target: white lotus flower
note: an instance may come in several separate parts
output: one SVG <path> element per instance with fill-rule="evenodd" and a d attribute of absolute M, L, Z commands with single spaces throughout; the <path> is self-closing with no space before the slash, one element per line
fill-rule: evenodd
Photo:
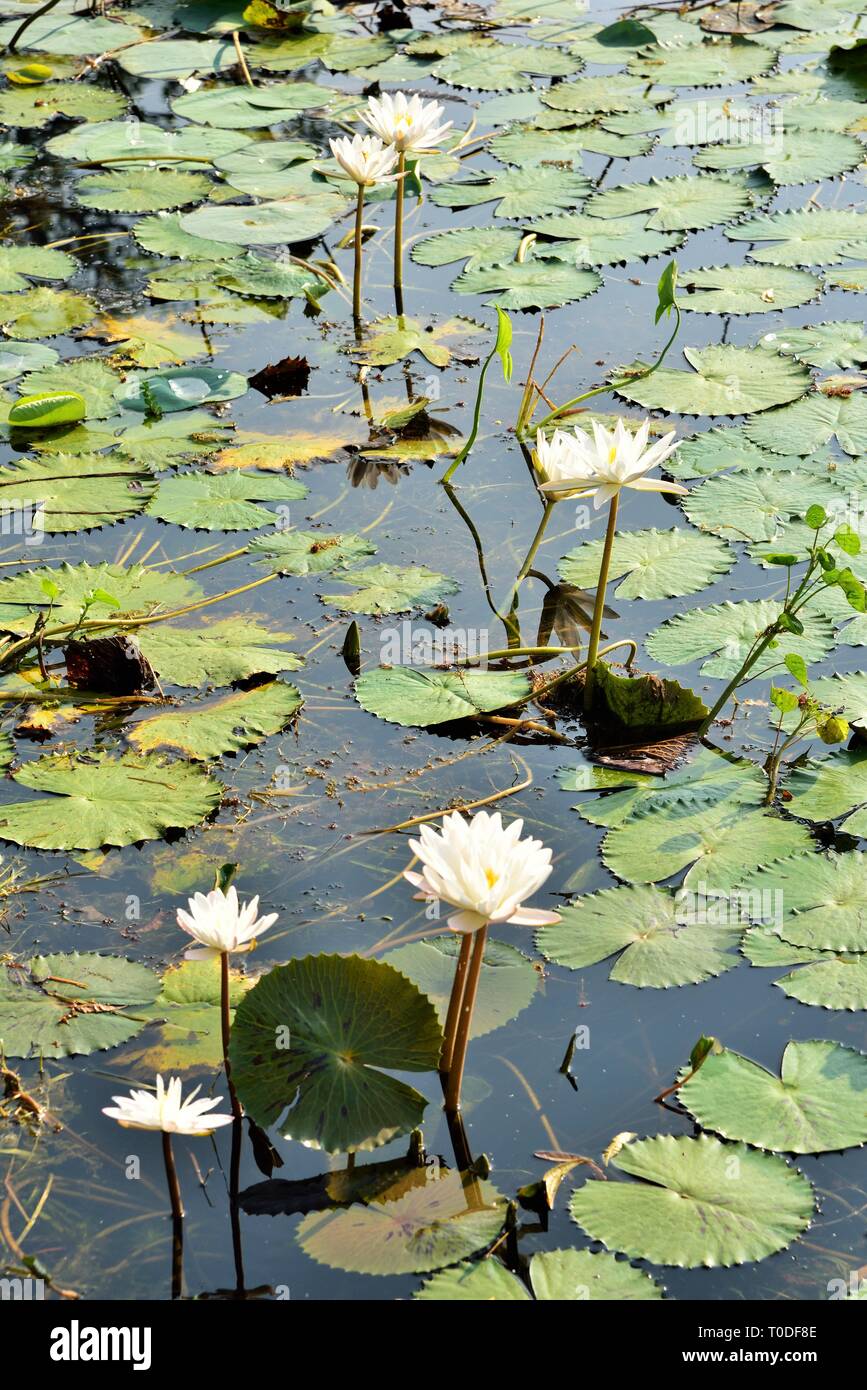
<path fill-rule="evenodd" d="M 346 174 L 358 184 L 365 187 L 393 181 L 399 176 L 392 173 L 397 163 L 397 153 L 393 146 L 384 146 L 382 140 L 374 136 L 355 135 L 351 138 L 345 137 L 329 140 L 332 154 Z"/>
<path fill-rule="evenodd" d="M 592 420 L 593 437 L 577 427 L 568 446 L 569 436 L 558 430 L 548 445 L 537 434 L 536 453 L 543 468 L 556 467 L 558 475 L 540 485 L 543 492 L 561 497 L 593 497 L 596 510 L 626 487 L 638 490 L 685 495 L 688 490 L 679 484 L 646 478 L 646 474 L 669 457 L 675 448 L 673 431 L 648 447 L 650 420 L 646 419 L 634 435 L 619 420 L 612 432 Z M 554 446 L 559 435 L 562 440 Z M 543 453 L 543 445 L 550 453 Z"/>
<path fill-rule="evenodd" d="M 437 124 L 444 113 L 444 107 L 433 101 L 422 101 L 416 94 L 409 98 L 401 91 L 393 95 L 385 93 L 379 98 L 369 97 L 367 111 L 361 114 L 362 121 L 386 142 L 392 143 L 398 152 L 420 152 L 434 150 L 452 126 L 452 122 Z"/>
<path fill-rule="evenodd" d="M 257 937 L 262 935 L 278 918 L 276 912 L 257 919 L 259 896 L 254 897 L 249 903 L 240 905 L 235 887 L 231 886 L 226 894 L 217 888 L 207 895 L 198 893 L 188 901 L 189 912 L 179 909 L 177 913 L 177 924 L 200 945 L 185 952 L 185 959 L 208 959 L 223 953 L 242 953 L 254 949 Z"/>
<path fill-rule="evenodd" d="M 127 1096 L 114 1096 L 115 1107 L 104 1107 L 103 1113 L 125 1127 L 195 1136 L 206 1136 L 221 1126 L 232 1122 L 232 1115 L 206 1114 L 220 1102 L 220 1098 L 195 1100 L 201 1087 L 197 1087 L 183 1100 L 182 1085 L 180 1077 L 170 1077 L 167 1087 L 161 1075 L 156 1076 L 156 1091 L 134 1090 Z"/>
<path fill-rule="evenodd" d="M 551 875 L 551 851 L 538 839 L 520 839 L 524 820 L 517 819 L 504 828 L 500 813 L 488 814 L 482 811 L 468 820 L 458 812 L 444 816 L 441 830 L 423 824 L 419 840 L 410 840 L 410 847 L 423 864 L 423 872 L 405 871 L 404 877 L 420 890 L 416 897 L 427 900 L 438 899 L 460 910 L 448 919 L 450 929 L 460 932 L 473 932 L 491 921 L 542 927 L 559 921 L 559 914 L 521 906 Z"/>

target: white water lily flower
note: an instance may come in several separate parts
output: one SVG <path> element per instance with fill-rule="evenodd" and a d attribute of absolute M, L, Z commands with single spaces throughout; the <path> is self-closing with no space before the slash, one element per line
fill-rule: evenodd
<path fill-rule="evenodd" d="M 674 430 L 648 447 L 651 420 L 647 419 L 633 435 L 619 419 L 613 432 L 592 420 L 593 437 L 576 427 L 570 448 L 562 441 L 570 438 L 559 430 L 545 448 L 551 449 L 558 435 L 562 436 L 555 457 L 550 456 L 550 466 L 556 466 L 558 475 L 540 485 L 543 492 L 561 497 L 593 497 L 595 510 L 618 494 L 622 488 L 685 495 L 689 490 L 676 483 L 649 479 L 646 474 L 670 456 L 676 446 Z M 543 457 L 541 435 L 537 435 L 536 452 L 544 468 Z"/>
<path fill-rule="evenodd" d="M 443 106 L 433 101 L 422 101 L 416 94 L 409 98 L 402 91 L 392 95 L 386 92 L 379 98 L 369 97 L 367 111 L 360 114 L 364 123 L 385 141 L 392 143 L 398 152 L 420 152 L 434 150 L 452 126 L 452 122 L 437 124 L 444 113 Z"/>
<path fill-rule="evenodd" d="M 537 433 L 534 454 L 534 463 L 542 484 L 552 484 L 574 479 L 576 470 L 579 466 L 575 435 L 558 429 L 547 439 L 541 431 Z"/>
<path fill-rule="evenodd" d="M 185 952 L 185 959 L 208 959 L 226 952 L 231 953 L 247 952 L 254 949 L 257 937 L 262 935 L 278 918 L 276 912 L 257 919 L 259 896 L 254 897 L 249 903 L 240 905 L 235 887 L 231 886 L 226 894 L 217 888 L 206 895 L 198 893 L 188 901 L 189 912 L 179 909 L 177 913 L 177 924 L 200 945 Z"/>
<path fill-rule="evenodd" d="M 220 1098 L 195 1100 L 201 1087 L 196 1087 L 185 1100 L 182 1095 L 182 1085 L 180 1077 L 170 1077 L 167 1087 L 161 1075 L 156 1076 L 156 1091 L 134 1090 L 127 1096 L 114 1096 L 115 1107 L 104 1107 L 103 1113 L 125 1127 L 194 1136 L 206 1136 L 221 1126 L 232 1122 L 232 1115 L 210 1114 L 205 1113 L 220 1103 Z"/>
<path fill-rule="evenodd" d="M 457 932 L 474 932 L 491 921 L 530 926 L 550 925 L 560 920 L 557 913 L 523 907 L 523 902 L 539 889 L 551 874 L 551 850 L 533 838 L 520 839 L 524 820 L 518 819 L 504 827 L 500 813 L 489 814 L 480 811 L 468 821 L 458 811 L 444 817 L 441 830 L 423 824 L 419 840 L 410 840 L 410 847 L 423 864 L 423 872 L 405 871 L 404 877 L 419 890 L 417 897 L 426 900 L 438 899 L 460 910 L 448 919 L 448 926 Z"/>
<path fill-rule="evenodd" d="M 365 187 L 394 181 L 398 176 L 392 172 L 397 164 L 397 153 L 393 146 L 384 146 L 382 140 L 375 136 L 356 135 L 351 138 L 345 137 L 329 140 L 332 154 L 346 174 L 358 184 Z"/>

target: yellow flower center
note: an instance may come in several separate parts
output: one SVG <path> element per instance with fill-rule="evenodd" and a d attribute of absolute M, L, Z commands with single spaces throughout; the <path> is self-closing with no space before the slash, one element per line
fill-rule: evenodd
<path fill-rule="evenodd" d="M 489 868 L 485 870 L 485 875 L 487 882 L 489 888 L 493 888 L 498 881 L 500 876 L 492 869 Z"/>
<path fill-rule="evenodd" d="M 612 465 L 615 461 L 617 453 L 616 445 L 610 448 L 608 460 L 609 465 Z"/>

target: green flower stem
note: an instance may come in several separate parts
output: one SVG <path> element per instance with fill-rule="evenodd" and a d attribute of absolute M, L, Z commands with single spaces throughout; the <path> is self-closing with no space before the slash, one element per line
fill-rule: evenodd
<path fill-rule="evenodd" d="M 440 1072 L 443 1077 L 447 1077 L 452 1064 L 457 1026 L 461 1013 L 464 997 L 467 971 L 470 961 L 473 940 L 471 932 L 462 936 L 461 945 L 454 976 L 444 1029 L 444 1041 L 440 1061 Z"/>
<path fill-rule="evenodd" d="M 608 521 L 595 597 L 592 623 L 587 656 L 584 695 L 584 708 L 587 713 L 592 705 L 594 674 L 598 651 L 611 556 L 615 537 L 619 499 L 619 491 L 609 501 Z"/>
<path fill-rule="evenodd" d="M 353 316 L 356 338 L 360 342 L 361 334 L 362 252 L 363 226 L 364 184 L 358 183 L 357 190 L 354 241 L 353 311 Z"/>
<path fill-rule="evenodd" d="M 675 302 L 673 306 L 676 317 L 675 326 L 655 363 L 643 372 L 627 378 L 592 389 L 579 395 L 553 410 L 536 425 L 536 430 L 543 430 L 555 420 L 581 403 L 596 396 L 645 379 L 659 368 L 678 335 L 681 324 L 681 311 Z"/>
<path fill-rule="evenodd" d="M 469 454 L 475 443 L 478 434 L 485 382 L 488 370 L 497 352 L 496 343 L 485 360 L 480 373 L 474 408 L 473 420 L 470 432 L 462 448 L 440 480 L 440 484 L 447 485 L 457 469 L 464 461 Z"/>
<path fill-rule="evenodd" d="M 469 1037 L 476 1001 L 487 935 L 487 924 L 471 934 L 473 945 L 467 973 L 463 999 L 456 1030 L 453 1054 L 445 1092 L 445 1110 L 452 1115 L 460 1109 L 461 1088 L 468 1047 Z"/>
<path fill-rule="evenodd" d="M 403 318 L 404 310 L 403 287 L 403 238 L 404 216 L 404 189 L 406 166 L 406 152 L 399 152 L 397 184 L 394 238 L 394 293 L 396 314 L 399 318 Z"/>

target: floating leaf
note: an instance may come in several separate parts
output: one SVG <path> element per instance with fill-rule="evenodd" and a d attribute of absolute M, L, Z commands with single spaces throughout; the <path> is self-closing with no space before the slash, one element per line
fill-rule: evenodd
<path fill-rule="evenodd" d="M 104 361 L 79 357 L 65 363 L 30 372 L 20 385 L 21 395 L 40 394 L 66 394 L 83 398 L 85 412 L 68 416 L 69 420 L 83 418 L 84 413 L 90 419 L 103 419 L 117 412 L 114 395 L 119 383 L 119 378 Z M 61 420 L 45 421 L 44 425 L 65 423 Z M 10 424 L 19 424 L 10 410 Z"/>
<path fill-rule="evenodd" d="M 127 1070 L 132 1063 L 141 1074 L 172 1073 L 221 1065 L 223 1059 L 221 1028 L 221 970 L 219 960 L 189 960 L 167 970 L 161 979 L 162 990 L 151 1005 L 137 1011 L 142 1019 L 151 1020 L 139 1046 L 124 1053 L 123 1065 Z M 231 970 L 229 994 L 231 1022 L 236 1006 L 253 983 L 253 979 Z"/>
<path fill-rule="evenodd" d="M 807 963 L 800 969 L 773 982 L 788 996 L 805 1004 L 836 1010 L 863 1011 L 867 1008 L 867 954 L 850 956 L 843 955 L 837 959 Z M 813 961 L 813 954 L 803 951 L 802 955 L 806 961 Z"/>
<path fill-rule="evenodd" d="M 50 795 L 17 803 L 6 803 L 0 810 L 0 838 L 41 849 L 96 849 L 106 845 L 125 846 L 141 840 L 160 839 L 169 829 L 187 829 L 201 822 L 218 808 L 222 793 L 221 784 L 201 770 L 183 762 L 169 762 L 160 756 L 125 753 L 118 757 L 102 752 L 83 754 L 53 753 L 23 765 L 12 778 L 18 784 Z"/>
<path fill-rule="evenodd" d="M 356 696 L 362 708 L 386 720 L 409 727 L 428 727 L 458 719 L 475 718 L 480 713 L 503 709 L 526 700 L 530 693 L 530 683 L 523 674 L 468 670 L 459 672 L 431 671 L 407 667 L 388 667 L 365 672 L 356 682 Z"/>
<path fill-rule="evenodd" d="M 17 344 L 0 343 L 0 384 L 9 381 L 25 373 L 54 365 L 58 359 L 58 353 L 53 349 L 40 344 L 25 341 Z"/>
<path fill-rule="evenodd" d="M 724 603 L 675 615 L 650 634 L 646 642 L 647 652 L 656 659 L 674 665 L 703 661 L 700 668 L 702 675 L 729 678 L 736 675 L 754 642 L 779 616 L 783 605 L 769 600 Z M 786 650 L 802 656 L 808 665 L 828 654 L 832 640 L 832 630 L 828 618 L 814 614 L 809 618 L 804 635 L 785 634 Z"/>
<path fill-rule="evenodd" d="M 795 516 L 804 516 L 810 505 L 839 506 L 844 493 L 833 483 L 833 477 L 815 477 L 761 468 L 742 474 L 713 477 L 691 492 L 684 502 L 684 511 L 692 523 L 705 531 L 734 540 L 772 541 L 778 537 L 781 523 Z"/>
<path fill-rule="evenodd" d="M 141 1006 L 151 1004 L 158 990 L 157 976 L 141 964 L 120 957 L 78 952 L 36 957 L 17 969 L 0 970 L 0 1047 L 7 1057 L 62 1057 L 85 1054 L 118 1046 L 140 1031 L 143 1020 L 138 1016 Z M 129 1007 L 135 1016 L 122 1012 Z"/>
<path fill-rule="evenodd" d="M 856 390 L 849 394 L 831 396 L 816 391 L 758 420 L 745 422 L 745 434 L 751 441 L 776 453 L 811 454 L 835 438 L 845 452 L 854 455 L 867 453 L 867 397 Z"/>
<path fill-rule="evenodd" d="M 602 844 L 602 858 L 608 868 L 621 880 L 632 883 L 651 883 L 666 880 L 688 868 L 683 884 L 686 888 L 727 892 L 752 871 L 810 847 L 811 838 L 803 825 L 730 802 L 711 806 L 695 811 L 669 804 L 635 816 L 608 832 Z M 720 929 L 714 928 L 711 936 L 717 935 Z"/>
<path fill-rule="evenodd" d="M 331 573 L 348 569 L 360 559 L 376 552 L 376 547 L 372 542 L 352 533 L 333 533 L 325 531 L 304 531 L 280 529 L 268 536 L 258 537 L 251 542 L 249 549 L 252 555 L 263 557 L 259 560 L 275 573 L 301 575 L 313 573 Z"/>
<path fill-rule="evenodd" d="M 581 213 L 567 213 L 545 218 L 530 225 L 529 230 L 540 236 L 555 238 L 554 244 L 539 242 L 534 249 L 536 255 L 574 261 L 575 265 L 604 266 L 629 262 L 639 259 L 653 257 L 678 247 L 683 239 L 682 233 L 657 231 L 647 228 L 644 215 L 602 218 Z"/>
<path fill-rule="evenodd" d="M 0 580 L 0 623 L 4 630 L 20 634 L 29 633 L 39 612 L 47 612 L 50 606 L 53 624 L 77 623 L 87 603 L 89 618 L 105 620 L 134 613 L 148 614 L 158 606 L 179 606 L 202 597 L 202 591 L 194 581 L 178 574 L 147 569 L 140 565 L 123 566 L 105 563 L 94 565 L 83 563 L 73 566 L 65 563 L 60 566 L 26 570 Z M 117 601 L 119 608 L 107 603 L 99 596 L 108 593 Z M 54 595 L 49 601 L 48 591 Z"/>
<path fill-rule="evenodd" d="M 11 292 L 29 288 L 29 278 L 56 280 L 69 278 L 78 268 L 77 262 L 69 255 L 61 251 L 38 246 L 0 246 L 0 291 Z"/>
<path fill-rule="evenodd" d="M 747 758 L 738 759 L 701 745 L 693 757 L 661 778 L 641 772 L 629 772 L 592 764 L 561 770 L 561 785 L 566 790 L 605 793 L 600 796 L 582 801 L 575 808 L 584 819 L 597 826 L 613 827 L 653 809 L 672 807 L 676 816 L 689 811 L 695 812 L 725 803 L 757 807 L 763 803 L 767 787 L 766 780 L 760 770 Z"/>
<path fill-rule="evenodd" d="M 726 229 L 726 236 L 732 240 L 752 243 L 751 258 L 766 263 L 789 266 L 838 264 L 846 258 L 863 259 L 867 254 L 867 215 L 848 209 L 805 208 L 783 210 L 749 219 Z M 769 246 L 757 246 L 758 242 L 770 242 Z"/>
<path fill-rule="evenodd" d="M 837 367 L 843 369 L 858 368 L 867 364 L 867 339 L 863 325 L 855 321 L 834 321 L 801 328 L 787 328 L 781 331 L 765 334 L 760 340 L 760 347 L 792 357 L 806 365 L 828 370 Z"/>
<path fill-rule="evenodd" d="M 32 19 L 17 46 L 19 50 L 31 50 L 41 53 L 78 56 L 97 55 L 125 45 L 138 43 L 142 37 L 141 30 L 118 21 L 92 16 L 60 14 L 55 13 L 32 14 Z M 21 22 L 20 15 L 0 25 L 0 45 L 5 51 Z"/>
<path fill-rule="evenodd" d="M 738 965 L 738 955 L 731 954 L 740 942 L 741 928 L 688 922 L 681 902 L 674 894 L 652 887 L 632 886 L 604 890 L 588 895 L 561 909 L 561 922 L 537 933 L 537 948 L 548 959 L 574 970 L 583 969 L 615 955 L 619 956 L 610 973 L 611 980 L 643 988 L 665 988 L 700 983 Z"/>
<path fill-rule="evenodd" d="M 286 727 L 301 705 L 301 695 L 294 686 L 280 681 L 273 681 L 245 691 L 234 692 L 206 705 L 188 705 L 182 711 L 157 714 L 135 724 L 129 731 L 129 741 L 144 753 L 159 748 L 178 749 L 194 760 L 209 761 L 228 753 L 237 753 L 254 746 Z"/>
<path fill-rule="evenodd" d="M 804 461 L 800 457 L 777 455 L 759 447 L 747 438 L 742 426 L 726 426 L 699 433 L 681 441 L 675 455 L 666 461 L 665 467 L 675 478 L 688 479 L 715 475 L 729 469 L 748 473 L 758 469 L 784 469 L 790 471 L 801 470 Z"/>
<path fill-rule="evenodd" d="M 459 260 L 466 260 L 465 270 L 474 270 L 480 267 L 513 261 L 521 240 L 521 234 L 518 230 L 483 226 L 448 230 L 423 237 L 413 244 L 410 257 L 415 263 L 435 268 Z"/>
<path fill-rule="evenodd" d="M 596 1254 L 583 1250 L 565 1249 L 538 1252 L 531 1257 L 529 1275 L 536 1301 L 583 1301 L 587 1300 L 632 1301 L 662 1299 L 663 1288 L 642 1271 L 603 1252 Z M 425 1301 L 527 1301 L 530 1297 L 525 1284 L 496 1258 L 488 1257 L 474 1263 L 466 1262 L 437 1273 L 414 1294 L 414 1299 Z"/>
<path fill-rule="evenodd" d="M 296 480 L 285 476 L 257 475 L 248 471 L 217 474 L 187 473 L 162 482 L 158 494 L 148 503 L 148 513 L 165 521 L 191 528 L 226 531 L 254 529 L 274 523 L 276 514 L 257 504 L 263 501 L 286 503 L 305 497 L 308 489 Z"/>
<path fill-rule="evenodd" d="M 452 318 L 440 323 L 424 325 L 420 322 L 407 317 L 392 317 L 375 320 L 370 326 L 362 351 L 365 360 L 372 366 L 388 366 L 409 356 L 417 350 L 431 365 L 443 368 L 454 358 L 476 361 L 479 353 L 467 344 L 466 340 L 482 334 L 484 330 L 472 321 L 464 318 Z"/>
<path fill-rule="evenodd" d="M 38 527 L 48 533 L 65 533 L 111 525 L 141 512 L 156 489 L 156 482 L 138 464 L 99 454 L 69 456 L 53 453 L 48 459 L 24 459 L 9 468 L 0 469 L 0 515 L 19 514 L 24 498 L 28 508 L 38 509 Z"/>
<path fill-rule="evenodd" d="M 45 428 L 74 422 L 84 419 L 86 412 L 86 404 L 83 398 L 75 392 L 63 392 L 41 393 L 21 396 L 9 410 L 7 418 L 10 425 L 19 428 Z"/>
<path fill-rule="evenodd" d="M 10 338 L 29 339 L 58 335 L 88 324 L 94 316 L 95 310 L 89 299 L 82 295 L 66 290 L 57 290 L 42 287 L 15 294 L 0 294 L 0 324 Z"/>
<path fill-rule="evenodd" d="M 252 138 L 239 131 L 221 131 L 193 125 L 171 129 L 140 121 L 108 121 L 82 124 L 46 142 L 46 148 L 51 154 L 83 162 L 111 164 L 112 160 L 128 161 L 130 156 L 159 163 L 163 159 L 175 171 L 184 168 L 185 157 L 201 170 L 201 160 L 210 160 L 238 149 L 250 143 Z"/>
<path fill-rule="evenodd" d="M 102 315 L 85 331 L 83 335 L 117 344 L 115 351 L 139 367 L 154 368 L 167 364 L 180 365 L 201 352 L 202 346 L 201 334 L 185 327 L 177 327 L 174 316 L 164 320 L 157 320 L 143 316 L 120 318 L 109 315 Z"/>
<path fill-rule="evenodd" d="M 683 310 L 705 313 L 734 314 L 747 314 L 792 308 L 806 303 L 818 297 L 823 289 L 821 281 L 805 271 L 785 267 L 767 268 L 752 266 L 722 266 L 681 273 L 678 286 L 687 292 L 678 302 Z"/>
<path fill-rule="evenodd" d="M 433 604 L 458 591 L 459 584 L 447 576 L 423 566 L 400 566 L 381 564 L 351 571 L 340 572 L 335 577 L 345 584 L 360 586 L 353 594 L 322 594 L 322 602 L 334 604 L 344 611 L 357 613 L 384 614 L 405 612 L 428 603 Z"/>
<path fill-rule="evenodd" d="M 247 391 L 247 379 L 239 373 L 202 366 L 168 368 L 131 377 L 116 390 L 116 398 L 123 408 L 157 416 L 162 413 L 183 410 L 209 402 L 233 400 Z"/>
<path fill-rule="evenodd" d="M 282 671 L 298 669 L 304 664 L 299 657 L 282 649 L 281 644 L 291 639 L 291 633 L 273 632 L 245 617 L 223 619 L 205 628 L 176 627 L 168 623 L 155 624 L 140 630 L 137 636 L 139 646 L 155 672 L 164 682 L 179 686 L 228 685 L 256 674 L 277 674 Z"/>
<path fill-rule="evenodd" d="M 611 1163 L 640 1182 L 618 1183 L 590 1179 L 572 1196 L 572 1216 L 591 1238 L 633 1257 L 686 1268 L 726 1266 L 762 1259 L 786 1247 L 808 1228 L 814 1210 L 814 1193 L 806 1178 L 779 1158 L 736 1144 L 725 1144 L 707 1135 L 694 1138 L 661 1135 L 631 1143 Z"/>
<path fill-rule="evenodd" d="M 787 779 L 786 788 L 790 794 L 789 807 L 793 815 L 815 822 L 833 821 L 848 816 L 844 827 L 848 833 L 856 835 L 867 833 L 867 812 L 863 809 L 867 803 L 867 751 L 857 749 L 851 752 L 841 749 L 820 760 L 809 760 L 794 768 Z"/>
<path fill-rule="evenodd" d="M 627 384 L 617 384 L 617 393 L 627 400 L 651 409 L 664 409 L 690 415 L 732 415 L 761 411 L 799 398 L 810 387 L 810 376 L 806 369 L 793 362 L 760 354 L 758 350 L 724 346 L 713 346 L 703 349 L 684 349 L 683 355 L 693 368 L 691 372 L 662 367 L 646 378 Z"/>
<path fill-rule="evenodd" d="M 608 75 L 583 78 L 567 83 L 553 84 L 540 94 L 545 105 L 560 111 L 591 113 L 633 111 L 644 107 L 648 104 L 659 105 L 668 100 L 672 94 L 661 89 L 648 90 L 647 83 L 626 75 Z"/>
<path fill-rule="evenodd" d="M 584 174 L 541 166 L 532 166 L 527 168 L 516 168 L 444 184 L 435 188 L 431 196 L 432 202 L 438 206 L 453 208 L 475 207 L 497 200 L 496 216 L 517 218 L 541 215 L 575 207 L 585 198 L 591 186 Z"/>
<path fill-rule="evenodd" d="M 229 86 L 199 89 L 177 98 L 171 103 L 172 111 L 186 119 L 229 130 L 265 128 L 291 119 L 300 113 L 324 105 L 331 93 L 328 89 L 309 82 L 282 82 L 263 87 Z"/>
<path fill-rule="evenodd" d="M 834 1041 L 790 1041 L 784 1049 L 779 1077 L 749 1059 L 726 1049 L 711 1055 L 677 1093 L 680 1100 L 703 1128 L 729 1139 L 742 1140 L 759 1148 L 801 1154 L 840 1150 L 867 1142 L 867 1110 L 863 1098 L 867 1087 L 867 1055 Z"/>
<path fill-rule="evenodd" d="M 296 195 L 285 201 L 264 202 L 253 206 L 224 206 L 206 205 L 180 218 L 180 229 L 196 236 L 237 246 L 264 245 L 290 245 L 315 239 L 325 232 L 346 209 L 346 200 L 330 190 Z"/>
<path fill-rule="evenodd" d="M 357 1203 L 345 1209 L 309 1213 L 300 1223 L 297 1239 L 306 1253 L 323 1265 L 358 1273 L 375 1274 L 423 1273 L 453 1263 L 491 1244 L 500 1233 L 506 1213 L 506 1204 L 491 1184 L 455 1170 L 421 1168 L 364 1204 Z"/>
<path fill-rule="evenodd" d="M 562 51 L 529 45 L 504 44 L 492 39 L 474 37 L 472 42 L 447 55 L 434 65 L 432 72 L 439 80 L 457 87 L 499 92 L 526 90 L 532 86 L 531 76 L 567 76 L 575 72 L 580 66 L 579 62 Z"/>
<path fill-rule="evenodd" d="M 9 126 L 30 129 L 40 128 L 48 124 L 59 115 L 73 119 L 83 119 L 87 121 L 106 121 L 122 114 L 128 103 L 121 93 L 78 82 L 55 82 L 0 92 L 0 121 Z"/>
<path fill-rule="evenodd" d="M 652 47 L 629 62 L 629 72 L 650 82 L 668 82 L 675 85 L 698 86 L 732 85 L 765 73 L 775 63 L 775 55 L 749 43 L 731 44 L 707 43 L 700 46 L 694 45 L 666 48 Z"/>
<path fill-rule="evenodd" d="M 595 271 L 559 264 L 555 261 L 529 262 L 513 262 L 507 265 L 465 271 L 454 281 L 453 288 L 457 293 L 494 294 L 495 298 L 491 302 L 507 309 L 550 308 L 584 298 L 598 289 L 603 281 Z"/>
<path fill-rule="evenodd" d="M 213 185 L 205 174 L 133 166 L 132 170 L 114 170 L 91 176 L 79 183 L 76 190 L 77 202 L 88 208 L 126 213 L 140 213 L 174 209 L 206 197 Z"/>
<path fill-rule="evenodd" d="M 745 178 L 727 177 L 696 179 L 685 174 L 661 179 L 653 177 L 649 182 L 620 185 L 598 192 L 587 202 L 585 210 L 588 215 L 603 218 L 621 218 L 641 213 L 651 213 L 644 223 L 648 228 L 659 231 L 700 230 L 730 220 L 751 209 L 756 199 L 756 194 Z"/>
<path fill-rule="evenodd" d="M 177 257 L 182 259 L 201 260 L 228 259 L 236 257 L 236 249 L 232 244 L 196 236 L 184 230 L 180 224 L 180 213 L 158 213 L 152 216 L 142 218 L 136 222 L 133 233 L 138 244 L 144 249 L 157 255 Z M 142 365 L 159 365 L 150 363 Z"/>
<path fill-rule="evenodd" d="M 309 955 L 278 966 L 262 977 L 240 1004 L 232 1033 L 231 1056 L 233 1079 L 245 1109 L 264 1129 L 279 1123 L 284 1137 L 332 1152 L 374 1148 L 417 1126 L 427 1103 L 422 1095 L 383 1070 L 426 1071 L 436 1068 L 443 1039 L 434 1007 L 411 982 L 387 963 L 354 956 Z"/>
<path fill-rule="evenodd" d="M 731 569 L 735 553 L 725 544 L 681 528 L 663 532 L 654 529 L 624 532 L 615 537 L 609 573 L 610 581 L 623 577 L 616 591 L 621 600 L 637 598 L 656 599 L 698 592 Z M 592 588 L 598 576 L 603 541 L 584 542 L 563 557 L 557 566 L 561 577 L 572 584 Z"/>
<path fill-rule="evenodd" d="M 856 137 L 836 132 L 795 130 L 783 130 L 780 136 L 750 144 L 740 143 L 712 145 L 700 150 L 693 158 L 698 167 L 715 171 L 741 169 L 760 166 L 777 185 L 786 186 L 824 180 L 856 168 L 863 160 L 864 150 Z"/>
<path fill-rule="evenodd" d="M 530 959 L 509 944 L 489 939 L 485 946 L 477 1000 L 470 1031 L 470 1038 L 483 1036 L 511 1021 L 532 1003 L 539 983 L 539 977 Z M 435 1007 L 442 1026 L 445 1022 L 461 938 L 455 933 L 403 946 L 388 953 L 385 960 L 414 982 Z"/>

